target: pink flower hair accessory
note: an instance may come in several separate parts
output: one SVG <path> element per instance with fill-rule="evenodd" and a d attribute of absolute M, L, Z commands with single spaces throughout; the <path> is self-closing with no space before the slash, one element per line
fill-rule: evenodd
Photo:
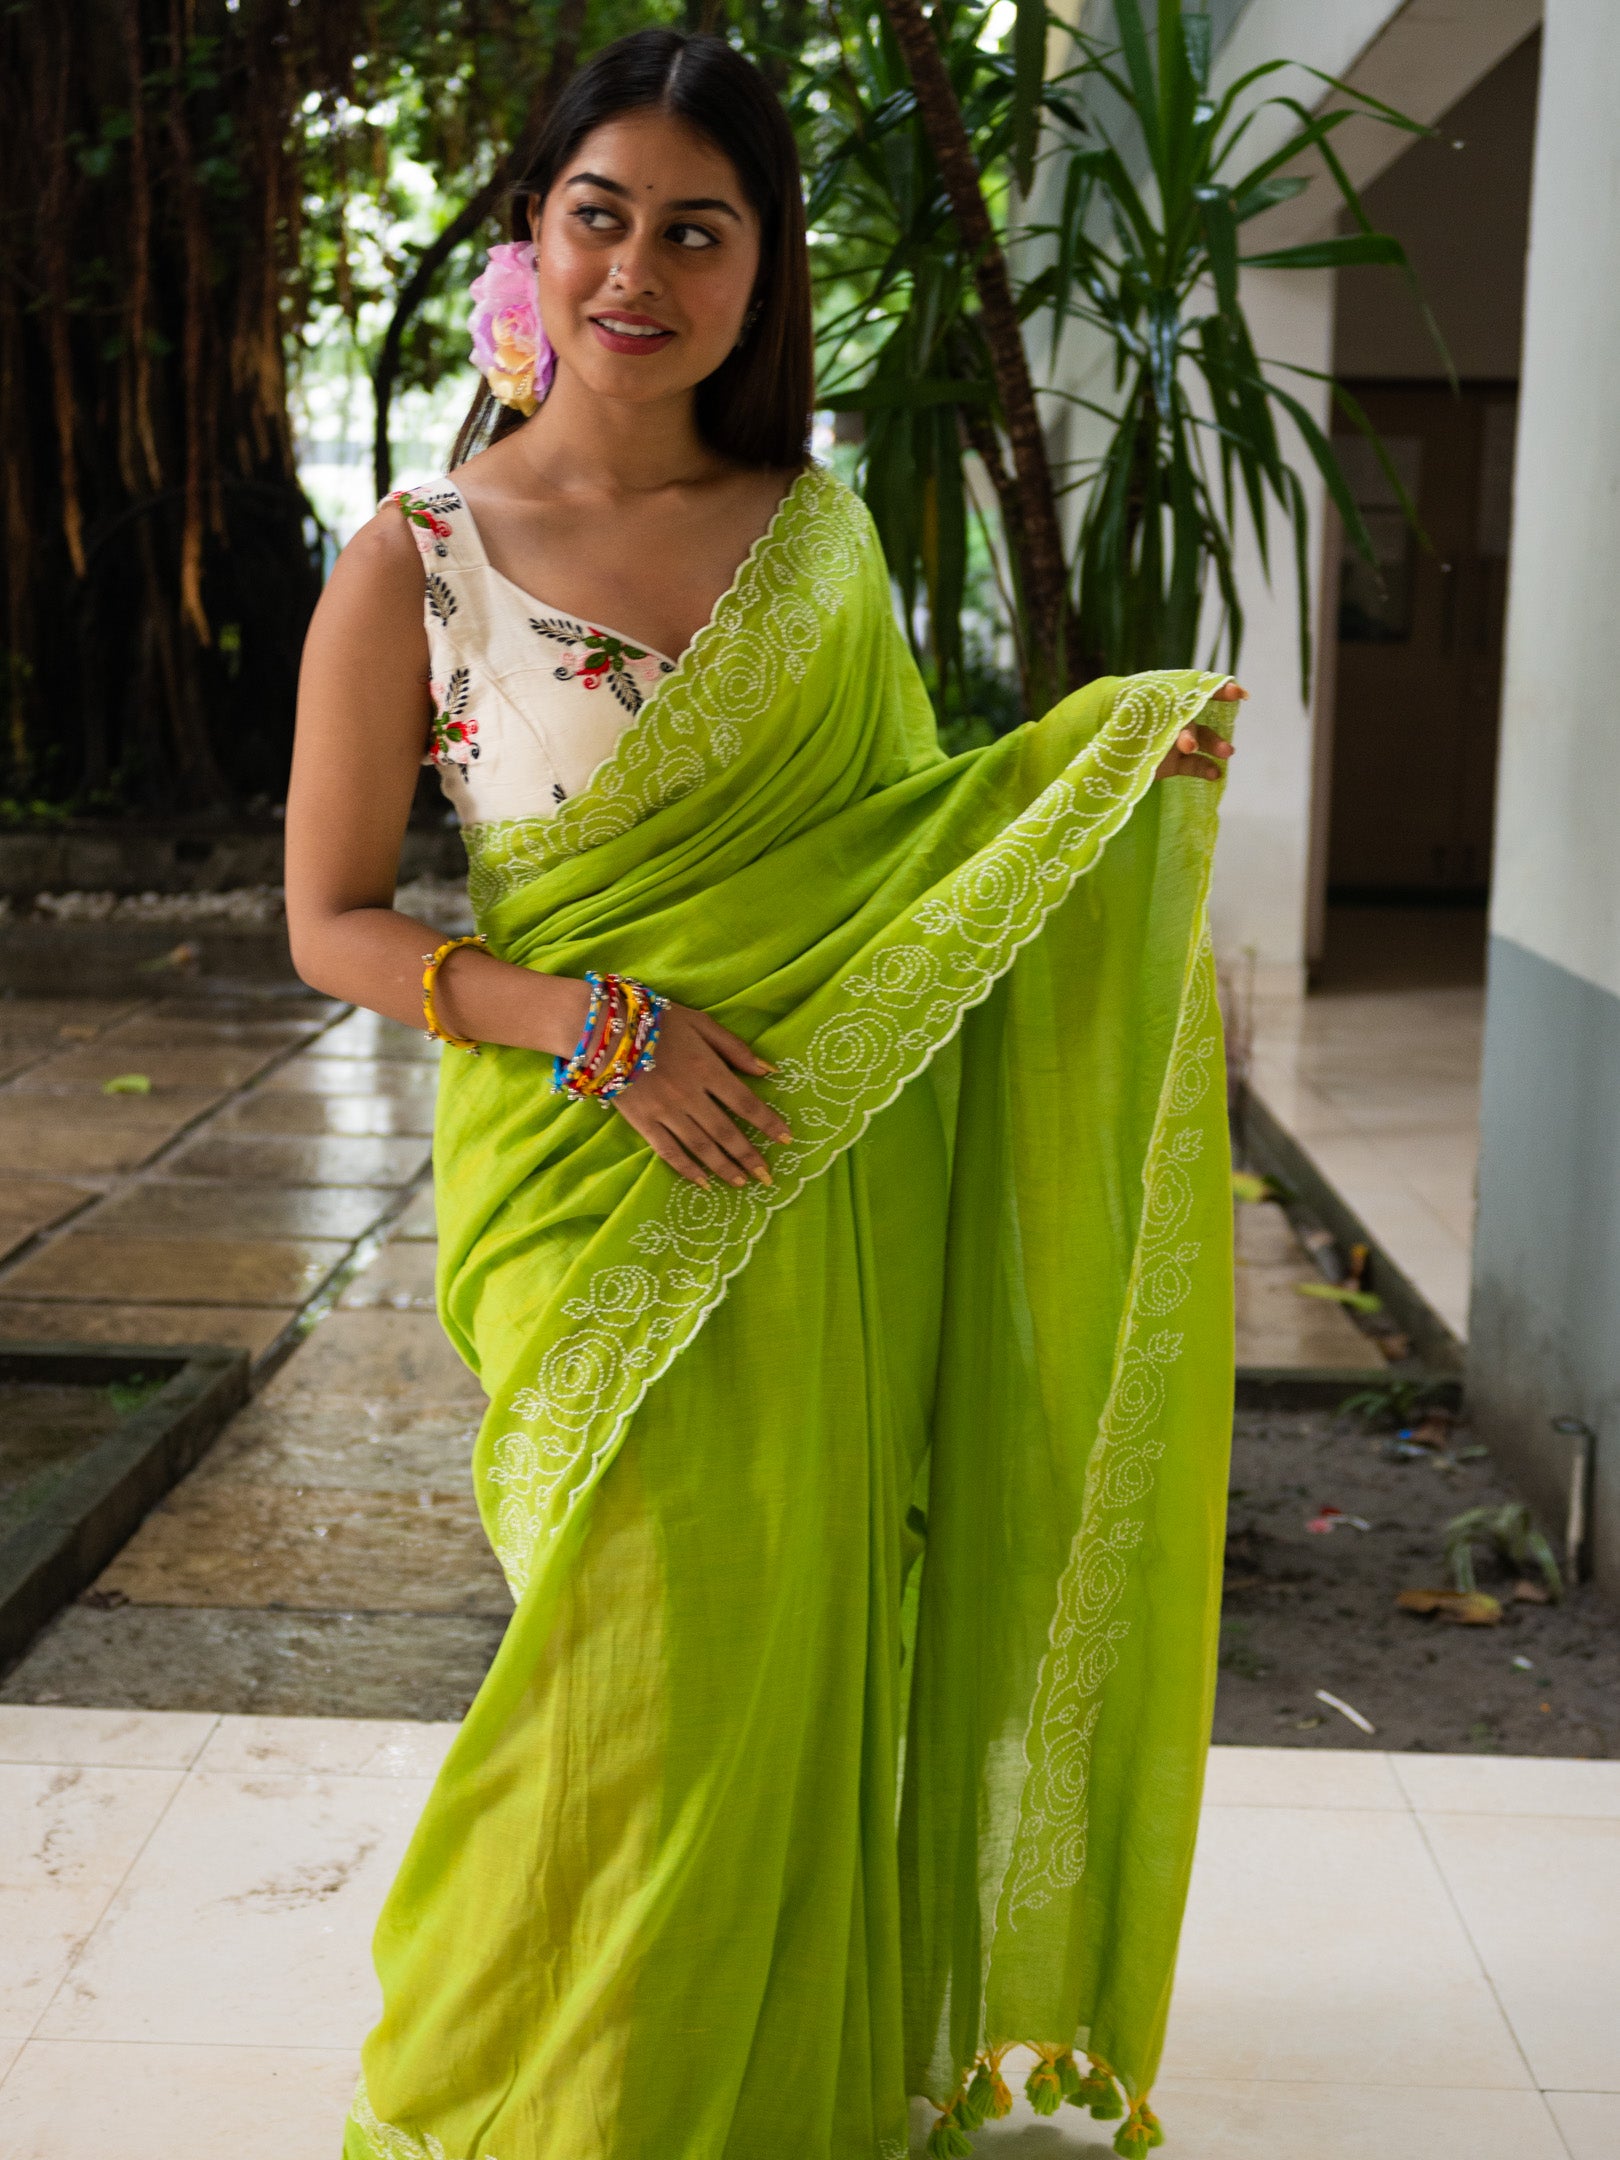
<path fill-rule="evenodd" d="M 549 391 L 555 370 L 555 354 L 539 317 L 536 276 L 536 249 L 531 242 L 507 242 L 488 249 L 488 266 L 470 285 L 474 306 L 469 322 L 472 345 L 471 357 L 495 398 L 527 415 L 534 413 Z"/>

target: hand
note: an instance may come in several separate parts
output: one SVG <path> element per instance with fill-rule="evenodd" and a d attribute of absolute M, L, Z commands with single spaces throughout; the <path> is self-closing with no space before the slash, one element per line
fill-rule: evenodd
<path fill-rule="evenodd" d="M 768 1141 L 787 1142 L 793 1137 L 783 1116 L 760 1100 L 738 1075 L 767 1076 L 775 1069 L 744 1042 L 705 1013 L 671 1003 L 663 1016 L 653 1069 L 637 1078 L 614 1102 L 618 1112 L 680 1176 L 706 1188 L 711 1173 L 740 1189 L 751 1176 L 766 1186 L 774 1183 L 762 1153 L 741 1128 L 746 1124 Z"/>
<path fill-rule="evenodd" d="M 1209 726 L 1198 724 L 1182 729 L 1170 751 L 1155 774 L 1158 779 L 1185 776 L 1213 780 L 1222 777 L 1225 761 L 1232 757 L 1234 746 Z M 1214 701 L 1236 702 L 1248 698 L 1248 692 L 1230 680 L 1213 694 Z"/>

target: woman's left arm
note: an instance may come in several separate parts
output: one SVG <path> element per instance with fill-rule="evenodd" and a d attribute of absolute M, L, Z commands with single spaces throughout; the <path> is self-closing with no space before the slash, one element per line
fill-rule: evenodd
<path fill-rule="evenodd" d="M 1182 729 L 1170 751 L 1157 771 L 1155 778 L 1186 776 L 1212 780 L 1222 777 L 1226 760 L 1232 757 L 1234 746 L 1215 729 L 1200 723 Z M 1236 702 L 1247 699 L 1248 693 L 1234 681 L 1229 681 L 1213 694 L 1213 701 Z"/>

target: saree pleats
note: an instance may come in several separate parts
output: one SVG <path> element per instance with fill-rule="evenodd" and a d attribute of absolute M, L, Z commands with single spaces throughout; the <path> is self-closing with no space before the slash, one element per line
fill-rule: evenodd
<path fill-rule="evenodd" d="M 1152 773 L 1221 678 L 1183 673 L 1096 684 L 988 750 L 942 759 L 864 511 L 814 470 L 801 480 L 711 624 L 584 794 L 553 818 L 469 835 L 480 924 L 505 957 L 551 972 L 618 967 L 731 1025 L 780 1068 L 766 1088 L 794 1125 L 769 1189 L 682 1184 L 618 1118 L 552 1096 L 546 1059 L 509 1049 L 446 1064 L 437 1134 L 442 1319 L 492 1398 L 474 1460 L 481 1509 L 517 1600 L 512 1625 L 436 1785 L 377 1932 L 385 2011 L 366 2048 L 345 2160 L 900 2160 L 914 2095 L 938 2109 L 933 2149 L 950 2153 L 1003 2098 L 1004 2052 L 1036 2048 L 1033 2096 L 1095 2105 L 1133 2157 L 1160 2139 L 1147 2098 L 1162 2042 L 1207 1744 L 1231 1376 L 1230 1200 L 1219 1028 L 1204 912 L 1217 791 Z"/>

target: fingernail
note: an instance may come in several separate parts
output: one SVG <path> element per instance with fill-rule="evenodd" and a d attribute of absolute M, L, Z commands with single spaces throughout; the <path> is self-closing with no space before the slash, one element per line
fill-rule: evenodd
<path fill-rule="evenodd" d="M 768 1169 L 762 1169 L 755 1174 L 759 1182 L 767 1186 L 774 1186 L 774 1180 Z"/>
<path fill-rule="evenodd" d="M 759 1058 L 758 1063 L 761 1071 L 766 1074 L 775 1075 L 779 1070 L 779 1066 Z"/>
<path fill-rule="evenodd" d="M 747 1181 L 745 1174 L 739 1172 L 731 1178 L 730 1182 L 737 1188 L 741 1188 L 745 1186 Z"/>

